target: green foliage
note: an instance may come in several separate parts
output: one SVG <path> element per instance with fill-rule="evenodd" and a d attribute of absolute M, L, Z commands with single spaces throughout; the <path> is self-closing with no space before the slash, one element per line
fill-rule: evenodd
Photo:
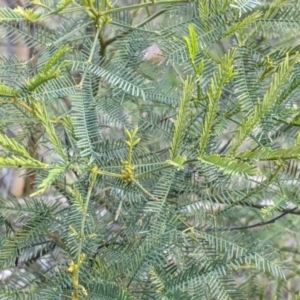
<path fill-rule="evenodd" d="M 0 142 L 1 148 L 0 167 L 26 170 L 25 177 L 34 178 L 31 191 L 22 199 L 0 197 L 0 270 L 11 270 L 10 275 L 0 280 L 0 299 L 173 299 L 287 299 L 286 289 L 291 294 L 300 292 L 287 282 L 298 275 L 296 263 L 288 263 L 288 257 L 298 258 L 299 250 L 282 243 L 280 236 L 297 237 L 299 194 L 299 162 L 300 150 L 299 119 L 300 83 L 299 46 L 285 44 L 299 32 L 300 22 L 298 1 L 217 0 L 118 1 L 90 0 L 31 0 L 25 8 L 0 8 L 0 27 L 8 41 L 24 44 L 33 56 L 26 61 L 0 56 Z M 261 288 L 260 282 L 268 282 L 270 288 Z M 157 54 L 150 53 L 151 46 L 157 46 Z"/>

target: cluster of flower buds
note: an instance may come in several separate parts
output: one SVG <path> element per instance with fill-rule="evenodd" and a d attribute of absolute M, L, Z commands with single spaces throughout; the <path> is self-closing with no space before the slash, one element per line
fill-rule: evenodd
<path fill-rule="evenodd" d="M 123 168 L 122 173 L 122 179 L 125 184 L 130 184 L 132 182 L 135 170 L 136 170 L 136 167 L 129 164 L 128 161 L 122 161 Z"/>

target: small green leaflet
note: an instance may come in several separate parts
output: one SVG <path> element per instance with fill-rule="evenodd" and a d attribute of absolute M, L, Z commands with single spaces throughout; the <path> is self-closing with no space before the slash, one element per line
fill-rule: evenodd
<path fill-rule="evenodd" d="M 218 169 L 225 174 L 239 176 L 247 177 L 250 176 L 255 176 L 260 174 L 258 169 L 255 167 L 250 165 L 250 164 L 243 162 L 241 162 L 235 159 L 227 157 L 221 157 L 218 155 L 208 155 L 200 158 L 198 159 L 202 162 L 206 164 L 214 166 Z"/>

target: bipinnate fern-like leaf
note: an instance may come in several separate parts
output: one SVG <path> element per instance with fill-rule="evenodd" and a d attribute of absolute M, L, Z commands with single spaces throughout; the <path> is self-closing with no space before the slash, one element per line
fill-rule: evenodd
<path fill-rule="evenodd" d="M 0 86 L 0 95 L 3 97 L 15 97 L 16 95 L 16 93 L 14 89 L 9 86 L 2 84 Z"/>
<path fill-rule="evenodd" d="M 115 1 L 25 0 L 25 7 L 0 9 L 0 28 L 4 50 L 12 57 L 0 57 L 0 146 L 1 188 L 8 190 L 0 196 L 0 299 L 70 299 L 74 300 L 89 299 L 161 299 L 165 300 L 273 298 L 286 299 L 299 291 L 291 278 L 299 279 L 297 260 L 299 233 L 295 229 L 299 225 L 299 164 L 300 152 L 299 117 L 300 93 L 298 43 L 294 36 L 300 29 L 300 17 L 297 0 L 265 2 L 252 0 L 204 1 L 169 0 L 145 1 Z M 9 188 L 16 180 L 12 175 L 25 177 L 24 195 L 16 199 Z M 28 59 L 16 59 L 12 52 L 20 46 L 28 52 Z M 157 48 L 160 60 L 147 51 L 153 47 Z M 287 262 L 289 269 L 288 286 L 285 279 Z M 9 168 L 20 170 L 14 174 Z"/>
<path fill-rule="evenodd" d="M 234 154 L 238 148 L 243 142 L 252 132 L 258 125 L 260 121 L 266 114 L 276 102 L 281 90 L 283 86 L 289 79 L 292 71 L 297 60 L 296 56 L 291 62 L 288 55 L 287 55 L 286 59 L 279 65 L 277 71 L 273 76 L 268 90 L 263 99 L 261 103 L 258 101 L 254 108 L 253 114 L 249 116 L 249 118 L 244 120 L 239 129 L 235 138 L 232 143 L 232 153 Z"/>
<path fill-rule="evenodd" d="M 65 97 L 69 95 L 74 94 L 76 91 L 76 85 L 73 80 L 63 77 L 65 78 L 51 78 L 51 80 L 43 83 L 43 85 L 39 86 L 35 89 L 33 93 L 34 97 L 38 98 L 42 98 L 50 101 L 59 97 Z M 18 97 L 21 99 L 26 99 L 28 95 L 23 95 Z"/>
<path fill-rule="evenodd" d="M 46 168 L 49 166 L 48 165 L 32 158 L 26 158 L 18 157 L 13 155 L 10 157 L 0 157 L 0 165 L 1 167 L 20 168 L 31 168 L 29 167 L 38 168 Z"/>
<path fill-rule="evenodd" d="M 44 235 L 49 225 L 52 220 L 52 217 L 49 210 L 39 215 L 33 216 L 26 221 L 22 227 L 14 236 L 12 240 L 8 239 L 2 244 L 2 251 L 0 255 L 0 265 L 2 269 L 4 269 L 14 264 L 17 257 L 24 251 L 26 251 L 26 248 L 37 242 L 39 240 L 43 241 L 45 239 Z M 40 228 L 37 232 L 36 228 Z"/>
<path fill-rule="evenodd" d="M 64 9 L 66 8 L 73 3 L 71 0 L 61 0 L 57 5 L 56 10 L 57 8 L 57 12 L 59 12 Z"/>
<path fill-rule="evenodd" d="M 173 138 L 170 151 L 170 156 L 171 160 L 176 159 L 179 154 L 180 148 L 183 138 L 185 127 L 185 119 L 188 113 L 189 103 L 190 105 L 191 92 L 193 87 L 193 83 L 191 79 L 187 79 L 184 86 L 184 92 L 182 100 L 181 100 L 179 108 L 173 136 Z"/>
<path fill-rule="evenodd" d="M 89 64 L 90 65 L 85 65 L 79 62 L 74 62 L 73 69 L 78 70 L 86 69 L 93 74 L 101 78 L 105 78 L 108 83 L 121 89 L 125 91 L 125 92 L 134 96 L 145 98 L 144 90 L 140 87 L 142 81 L 133 74 L 133 70 L 127 69 L 121 66 L 119 67 L 120 74 L 113 74 L 112 72 L 101 67 Z"/>
<path fill-rule="evenodd" d="M 13 10 L 21 17 L 25 20 L 34 23 L 32 22 L 36 22 L 41 18 L 41 14 L 31 8 L 24 8 L 19 6 Z"/>
<path fill-rule="evenodd" d="M 236 0 L 231 4 L 231 8 L 232 7 L 238 10 L 240 14 L 246 12 L 250 11 L 254 9 L 258 6 L 259 6 L 261 2 L 258 0 Z"/>
<path fill-rule="evenodd" d="M 61 141 L 57 135 L 53 124 L 50 119 L 45 106 L 44 106 L 43 102 L 38 103 L 33 101 L 32 103 L 34 111 L 35 116 L 40 120 L 44 127 L 54 148 L 61 157 L 66 160 L 66 154 L 64 149 L 63 148 Z"/>
<path fill-rule="evenodd" d="M 90 155 L 94 152 L 95 144 L 100 141 L 100 134 L 98 126 L 98 117 L 95 110 L 95 103 L 92 97 L 92 92 L 89 78 L 87 79 L 82 89 L 78 90 L 76 94 L 72 96 L 73 102 L 73 114 L 72 112 L 73 120 L 74 132 L 76 136 L 77 140 L 77 145 L 81 151 L 83 157 Z"/>
<path fill-rule="evenodd" d="M 199 142 L 199 156 L 201 157 L 204 153 L 211 134 L 213 123 L 215 119 L 217 113 L 219 101 L 224 87 L 227 84 L 233 79 L 234 75 L 232 62 L 234 57 L 235 51 L 230 51 L 219 64 L 217 76 L 216 74 L 211 81 L 211 85 L 207 95 L 208 97 L 208 109 L 203 126 L 202 133 Z"/>
<path fill-rule="evenodd" d="M 24 146 L 13 139 L 9 138 L 7 135 L 1 134 L 0 135 L 0 145 L 6 149 L 25 158 L 27 158 L 31 159 L 31 157 L 27 150 Z"/>
<path fill-rule="evenodd" d="M 6 8 L 1 8 L 0 13 L 0 21 L 3 22 L 12 22 L 21 21 L 23 20 L 22 15 L 21 17 L 14 9 Z"/>
<path fill-rule="evenodd" d="M 286 160 L 295 159 L 299 158 L 299 148 L 300 148 L 298 144 L 286 149 L 284 148 L 278 150 L 274 150 L 269 148 L 250 150 L 247 150 L 239 153 L 237 156 L 239 158 L 246 161 L 248 160 L 259 161 L 267 161 Z"/>
<path fill-rule="evenodd" d="M 221 157 L 217 155 L 206 155 L 208 156 L 203 156 L 200 160 L 204 163 L 212 165 L 225 174 L 229 174 L 230 175 L 247 177 L 250 176 L 255 176 L 259 174 L 259 172 L 257 168 L 246 163 L 240 162 L 229 157 Z"/>
<path fill-rule="evenodd" d="M 243 19 L 243 21 L 238 23 L 234 24 L 230 27 L 228 29 L 224 34 L 225 35 L 231 35 L 232 33 L 242 31 L 248 27 L 253 23 L 254 23 L 258 20 L 259 20 L 262 15 L 262 12 L 255 12 Z"/>
<path fill-rule="evenodd" d="M 36 188 L 39 190 L 29 196 L 34 197 L 40 194 L 42 194 L 49 188 L 53 185 L 53 182 L 59 178 L 65 171 L 65 169 L 61 167 L 55 167 L 50 170 L 48 175 L 38 187 Z"/>

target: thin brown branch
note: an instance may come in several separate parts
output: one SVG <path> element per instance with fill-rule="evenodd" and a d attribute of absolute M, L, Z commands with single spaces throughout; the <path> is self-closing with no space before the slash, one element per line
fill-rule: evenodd
<path fill-rule="evenodd" d="M 294 208 L 284 211 L 284 212 L 276 217 L 273 218 L 268 221 L 256 223 L 251 225 L 245 226 L 236 227 L 222 228 L 217 229 L 211 228 L 204 230 L 207 231 L 218 231 L 216 232 L 225 231 L 232 231 L 249 229 L 257 227 L 265 226 L 266 225 L 275 223 L 277 220 L 285 216 L 286 215 L 291 213 L 297 209 L 297 207 L 294 207 Z"/>
<path fill-rule="evenodd" d="M 103 58 L 106 56 L 106 48 L 108 44 L 107 43 L 104 39 L 101 30 L 98 37 L 98 38 L 100 45 L 100 57 Z"/>
<path fill-rule="evenodd" d="M 268 205 L 258 204 L 248 203 L 244 203 L 245 206 L 254 208 L 261 209 L 267 208 L 270 206 Z M 278 211 L 283 213 L 287 211 L 289 211 L 290 214 L 299 215 L 300 215 L 300 211 L 299 209 L 290 211 L 291 210 L 285 209 L 279 209 Z"/>

